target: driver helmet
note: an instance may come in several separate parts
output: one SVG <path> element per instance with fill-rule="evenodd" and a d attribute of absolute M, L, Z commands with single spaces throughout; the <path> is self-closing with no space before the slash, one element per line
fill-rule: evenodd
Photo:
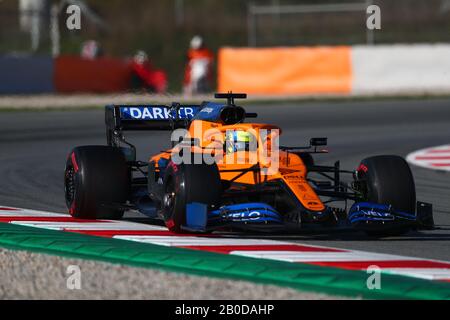
<path fill-rule="evenodd" d="M 254 151 L 256 144 L 256 139 L 254 135 L 246 131 L 227 131 L 226 136 L 226 140 L 225 147 L 227 153 L 231 153 L 239 151 Z"/>

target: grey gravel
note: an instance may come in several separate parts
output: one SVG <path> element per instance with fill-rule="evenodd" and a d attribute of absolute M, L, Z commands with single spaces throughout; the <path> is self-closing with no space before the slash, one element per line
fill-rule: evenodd
<path fill-rule="evenodd" d="M 134 299 L 184 299 L 188 300 L 207 299 L 229 300 L 238 299 L 265 299 L 269 300 L 282 299 L 336 299 L 334 297 L 321 294 L 305 293 L 290 289 L 269 285 L 260 285 L 247 282 L 208 278 L 149 269 L 131 267 L 94 261 L 64 258 L 50 255 L 33 253 L 25 251 L 15 251 L 0 249 L 0 299 Z M 81 290 L 71 290 L 67 288 L 67 268 L 72 265 L 80 266 L 81 274 Z"/>

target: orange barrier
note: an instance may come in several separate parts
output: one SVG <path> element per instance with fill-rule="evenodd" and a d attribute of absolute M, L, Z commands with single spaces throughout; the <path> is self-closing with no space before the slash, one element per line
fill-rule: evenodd
<path fill-rule="evenodd" d="M 336 47 L 306 47 L 284 48 L 223 48 L 219 51 L 218 66 L 218 89 L 222 92 L 230 91 L 257 94 L 305 94 L 328 93 L 351 93 L 351 48 L 346 46 Z"/>
<path fill-rule="evenodd" d="M 131 73 L 131 69 L 128 63 L 123 60 L 111 58 L 102 58 L 94 60 L 88 60 L 73 56 L 62 56 L 55 59 L 55 63 L 54 84 L 57 92 L 65 93 L 84 92 L 91 92 L 102 93 L 124 91 L 128 90 L 130 86 Z"/>

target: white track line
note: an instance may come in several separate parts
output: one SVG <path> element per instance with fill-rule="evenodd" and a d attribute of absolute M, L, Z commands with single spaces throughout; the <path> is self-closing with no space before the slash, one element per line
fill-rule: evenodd
<path fill-rule="evenodd" d="M 0 211 L 0 217 L 68 217 L 67 215 L 59 214 L 45 212 L 41 212 L 15 211 Z"/>
<path fill-rule="evenodd" d="M 450 280 L 450 269 L 426 268 L 386 268 L 382 270 L 385 273 L 400 275 L 404 275 L 419 278 L 430 280 Z"/>
<path fill-rule="evenodd" d="M 146 225 L 142 224 L 127 222 L 119 222 L 111 221 L 87 223 L 67 222 L 47 222 L 41 221 L 37 222 L 33 221 L 13 221 L 10 223 L 20 225 L 40 228 L 53 229 L 63 230 L 67 229 L 80 231 L 97 230 L 101 230 L 105 231 L 109 230 L 120 231 L 127 230 L 131 231 L 142 230 L 150 230 L 154 231 L 159 230 L 167 230 L 166 228 L 159 226 Z"/>
<path fill-rule="evenodd" d="M 248 239 L 222 238 L 216 237 L 214 238 L 181 236 L 183 237 L 175 236 L 114 236 L 114 238 L 118 239 L 134 241 L 153 244 L 181 247 L 186 246 L 227 246 L 260 245 L 269 245 L 292 244 L 290 243 L 285 243 L 277 241 L 268 240 Z"/>
<path fill-rule="evenodd" d="M 359 251 L 335 252 L 307 252 L 273 251 L 234 251 L 230 253 L 232 254 L 257 258 L 272 259 L 293 262 L 333 262 L 352 261 L 350 262 L 359 261 L 376 261 L 417 260 L 415 258 L 386 254 L 381 254 Z"/>

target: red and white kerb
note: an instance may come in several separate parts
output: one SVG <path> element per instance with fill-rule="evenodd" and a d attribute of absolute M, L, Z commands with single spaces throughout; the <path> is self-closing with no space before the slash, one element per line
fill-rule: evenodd
<path fill-rule="evenodd" d="M 407 156 L 407 161 L 412 164 L 417 166 L 426 168 L 436 170 L 450 171 L 450 145 L 445 145 L 443 146 L 433 147 L 425 149 L 420 150 L 412 153 Z"/>

